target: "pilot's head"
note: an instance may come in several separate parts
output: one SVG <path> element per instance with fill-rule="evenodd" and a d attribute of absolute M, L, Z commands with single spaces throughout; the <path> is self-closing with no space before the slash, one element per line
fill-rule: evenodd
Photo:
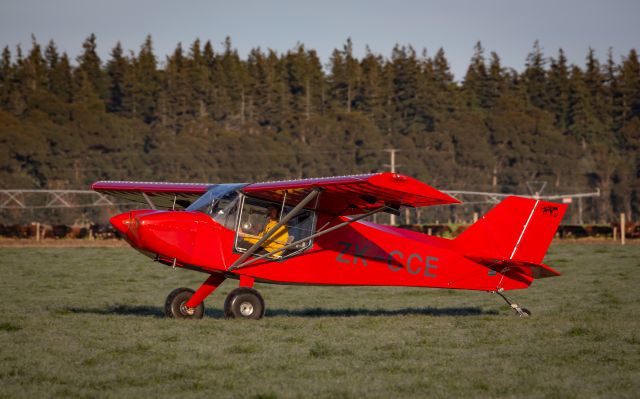
<path fill-rule="evenodd" d="M 268 213 L 268 216 L 270 220 L 274 220 L 277 221 L 278 219 L 278 214 L 279 212 L 277 207 L 273 206 L 269 206 L 267 209 Z"/>

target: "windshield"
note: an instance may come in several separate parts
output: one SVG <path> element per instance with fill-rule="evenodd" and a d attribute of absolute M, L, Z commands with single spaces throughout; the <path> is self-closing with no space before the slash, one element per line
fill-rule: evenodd
<path fill-rule="evenodd" d="M 238 196 L 237 190 L 246 185 L 247 184 L 219 184 L 208 191 L 188 207 L 185 209 L 188 211 L 199 211 L 207 214 L 213 216 L 221 209 Z"/>

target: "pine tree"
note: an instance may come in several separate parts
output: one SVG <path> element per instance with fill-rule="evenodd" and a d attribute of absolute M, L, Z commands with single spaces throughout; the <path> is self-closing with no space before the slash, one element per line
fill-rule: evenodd
<path fill-rule="evenodd" d="M 357 90 L 361 77 L 360 66 L 358 62 L 353 56 L 353 44 L 349 37 L 342 50 L 335 49 L 331 58 L 330 90 L 334 109 L 338 110 L 342 109 L 346 112 L 351 112 Z"/>
<path fill-rule="evenodd" d="M 250 84 L 248 95 L 250 99 L 250 105 L 249 120 L 263 126 L 268 126 L 273 124 L 272 116 L 270 111 L 273 105 L 273 76 L 274 72 L 268 64 L 265 56 L 259 48 L 253 48 L 248 55 L 247 64 L 248 80 Z"/>
<path fill-rule="evenodd" d="M 591 109 L 592 109 L 596 118 L 603 124 L 608 125 L 607 121 L 610 110 L 606 109 L 607 105 L 605 97 L 605 89 L 604 82 L 605 78 L 602 73 L 599 61 L 595 55 L 595 51 L 590 47 L 586 59 L 587 61 L 584 72 L 584 81 L 589 93 Z"/>
<path fill-rule="evenodd" d="M 394 125 L 393 126 L 394 131 L 405 135 L 426 129 L 420 118 L 419 111 L 419 102 L 420 73 L 421 69 L 414 49 L 410 46 L 406 47 L 397 45 L 393 48 L 390 66 L 392 72 Z"/>
<path fill-rule="evenodd" d="M 640 116 L 640 64 L 637 51 L 632 48 L 620 67 L 620 91 L 622 106 L 622 120 L 627 121 Z"/>
<path fill-rule="evenodd" d="M 425 131 L 432 132 L 435 130 L 435 124 L 437 112 L 437 107 L 436 102 L 438 87 L 435 82 L 435 74 L 433 60 L 427 56 L 427 50 L 423 48 L 422 55 L 418 61 L 419 72 L 418 79 L 418 88 L 416 100 L 416 118 L 418 121 L 415 127 L 420 126 L 420 128 L 415 130 L 417 134 Z"/>
<path fill-rule="evenodd" d="M 59 66 L 60 61 L 60 57 L 58 53 L 57 48 L 53 40 L 50 40 L 45 50 L 45 57 L 47 69 L 47 89 L 54 94 L 58 95 L 59 88 L 57 87 L 58 83 L 55 76 L 55 72 Z"/>
<path fill-rule="evenodd" d="M 474 48 L 474 54 L 471 59 L 471 62 L 467 70 L 463 84 L 463 88 L 466 95 L 467 105 L 472 108 L 479 107 L 487 107 L 489 102 L 489 97 L 488 86 L 489 80 L 484 55 L 484 49 L 478 40 Z"/>
<path fill-rule="evenodd" d="M 50 118 L 58 123 L 62 124 L 67 122 L 69 118 L 69 108 L 67 104 L 71 103 L 73 92 L 73 82 L 71 69 L 67 55 L 60 56 L 57 50 L 55 43 L 51 39 L 45 49 L 45 65 L 44 92 L 41 96 L 42 109 L 48 113 Z"/>
<path fill-rule="evenodd" d="M 358 96 L 358 109 L 371 117 L 379 125 L 386 116 L 388 111 L 385 106 L 384 79 L 383 66 L 384 68 L 384 61 L 380 55 L 374 55 L 368 47 L 365 57 L 361 60 L 362 82 Z"/>
<path fill-rule="evenodd" d="M 84 70 L 80 69 L 74 71 L 74 79 L 76 87 L 74 92 L 73 101 L 75 112 L 74 119 L 78 119 L 78 115 L 82 115 L 87 119 L 94 118 L 104 110 L 104 103 L 96 91 L 93 81 Z"/>
<path fill-rule="evenodd" d="M 124 57 L 122 48 L 120 42 L 117 42 L 116 46 L 112 49 L 111 58 L 108 62 L 106 68 L 107 74 L 109 78 L 109 96 L 107 102 L 107 111 L 110 112 L 119 113 L 123 111 L 123 105 L 125 102 L 125 77 L 130 66 L 128 60 Z"/>
<path fill-rule="evenodd" d="M 231 38 L 227 37 L 224 43 L 224 52 L 220 57 L 219 65 L 224 72 L 225 80 L 222 81 L 222 87 L 230 100 L 230 107 L 227 112 L 237 122 L 244 126 L 247 109 L 247 100 L 246 96 L 248 75 L 245 66 L 239 56 L 238 51 L 231 46 Z"/>
<path fill-rule="evenodd" d="M 287 82 L 291 96 L 291 107 L 295 115 L 302 117 L 306 120 L 310 119 L 311 115 L 320 111 L 322 107 L 321 93 L 323 84 L 323 80 L 322 67 L 319 59 L 315 51 L 307 51 L 303 45 L 299 45 L 295 51 L 289 51 L 284 57 L 284 62 L 287 73 Z"/>
<path fill-rule="evenodd" d="M 454 77 L 450 70 L 450 66 L 448 61 L 446 58 L 445 52 L 443 48 L 439 48 L 434 57 L 433 61 L 434 77 L 434 81 L 439 84 L 443 88 L 449 88 L 451 84 L 453 84 Z"/>
<path fill-rule="evenodd" d="M 10 91 L 11 95 L 8 108 L 12 111 L 14 115 L 22 116 L 29 106 L 28 105 L 25 98 L 26 86 L 27 88 L 26 80 L 27 82 L 25 67 L 25 61 L 22 53 L 22 49 L 20 45 L 16 46 L 15 61 L 12 74 L 13 76 L 12 82 L 13 90 Z"/>
<path fill-rule="evenodd" d="M 87 79 L 92 85 L 97 95 L 102 99 L 106 99 L 108 91 L 105 77 L 101 65 L 101 61 L 97 53 L 97 48 L 96 37 L 93 33 L 82 43 L 83 50 L 82 54 L 77 57 L 79 77 L 80 76 Z"/>
<path fill-rule="evenodd" d="M 209 79 L 209 69 L 201 49 L 200 40 L 196 39 L 191 47 L 187 67 L 187 73 L 191 91 L 189 96 L 191 113 L 199 118 L 208 118 L 207 104 L 210 90 Z"/>
<path fill-rule="evenodd" d="M 46 64 L 42 54 L 41 46 L 37 42 L 34 36 L 32 36 L 32 46 L 27 57 L 24 61 L 24 87 L 32 93 L 46 88 Z"/>
<path fill-rule="evenodd" d="M 133 76 L 134 81 L 132 87 L 134 101 L 135 113 L 142 118 L 144 122 L 149 124 L 155 121 L 157 114 L 157 100 L 161 87 L 161 77 L 157 67 L 157 60 L 153 50 L 153 43 L 150 34 L 143 43 L 133 66 L 133 71 L 128 75 Z"/>
<path fill-rule="evenodd" d="M 66 52 L 62 54 L 62 55 L 55 69 L 51 71 L 51 90 L 66 103 L 71 103 L 73 99 L 74 86 L 72 69 L 69 58 Z"/>
<path fill-rule="evenodd" d="M 496 52 L 491 52 L 491 57 L 488 74 L 487 82 L 486 97 L 485 101 L 486 107 L 490 108 L 494 107 L 498 99 L 507 89 L 507 84 L 504 70 L 502 66 L 500 58 Z"/>
<path fill-rule="evenodd" d="M 433 94 L 436 120 L 442 120 L 448 118 L 456 109 L 455 103 L 458 96 L 456 92 L 458 88 L 454 81 L 454 77 L 451 72 L 449 63 L 447 59 L 443 48 L 439 48 L 432 61 L 433 76 L 434 90 Z"/>
<path fill-rule="evenodd" d="M 5 46 L 3 50 L 2 55 L 0 62 L 0 108 L 5 110 L 9 108 L 10 103 L 12 87 L 13 71 L 13 67 L 11 61 L 11 53 L 9 47 Z"/>
<path fill-rule="evenodd" d="M 618 117 L 620 129 L 619 131 L 622 147 L 629 153 L 625 160 L 630 161 L 628 166 L 635 164 L 636 182 L 636 195 L 640 195 L 640 159 L 640 64 L 636 50 L 632 49 L 619 67 L 619 73 L 617 76 L 616 94 L 614 94 L 618 99 Z"/>
<path fill-rule="evenodd" d="M 210 107 L 208 111 L 209 115 L 217 122 L 225 122 L 230 115 L 233 109 L 231 96 L 227 93 L 227 88 L 225 84 L 227 78 L 224 67 L 221 63 L 222 58 L 222 54 L 214 53 L 211 45 L 211 54 L 207 54 L 205 50 L 205 58 L 209 69 L 210 83 L 210 87 L 212 91 L 210 101 L 209 100 Z"/>
<path fill-rule="evenodd" d="M 557 59 L 551 58 L 550 63 L 550 68 L 548 74 L 548 91 L 549 95 L 548 108 L 554 115 L 555 121 L 555 126 L 563 130 L 567 129 L 568 120 L 570 87 L 567 60 L 565 55 L 563 49 L 559 49 Z"/>
<path fill-rule="evenodd" d="M 190 92 L 187 78 L 186 63 L 181 44 L 179 42 L 174 52 L 168 59 L 164 74 L 165 78 L 165 88 L 166 102 L 161 109 L 162 112 L 167 114 L 166 120 L 168 124 L 175 133 L 179 133 L 189 120 L 189 96 Z"/>
<path fill-rule="evenodd" d="M 534 43 L 532 51 L 528 54 L 525 66 L 525 70 L 522 75 L 522 79 L 525 97 L 531 105 L 540 108 L 546 107 L 548 103 L 548 98 L 546 90 L 546 73 L 545 68 L 546 60 L 545 60 L 540 46 L 537 39 Z"/>
<path fill-rule="evenodd" d="M 599 129 L 599 124 L 594 115 L 591 105 L 589 89 L 587 87 L 584 80 L 584 73 L 577 66 L 573 66 L 571 70 L 570 81 L 569 101 L 568 124 L 568 128 L 570 132 L 580 143 L 583 149 L 587 150 L 587 145 L 592 142 Z"/>

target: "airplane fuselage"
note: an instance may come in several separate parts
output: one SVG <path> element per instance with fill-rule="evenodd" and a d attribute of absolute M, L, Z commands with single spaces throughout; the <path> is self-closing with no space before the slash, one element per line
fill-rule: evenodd
<path fill-rule="evenodd" d="M 301 253 L 280 259 L 262 259 L 244 267 L 228 270 L 241 255 L 235 248 L 236 232 L 218 223 L 205 213 L 194 211 L 132 211 L 114 217 L 111 222 L 122 232 L 133 247 L 166 264 L 193 269 L 212 274 L 223 274 L 227 277 L 249 277 L 258 281 L 274 283 L 314 285 L 354 285 L 427 287 L 494 291 L 500 288 L 507 290 L 528 287 L 532 280 L 520 274 L 498 273 L 491 269 L 463 256 L 456 250 L 454 241 L 407 230 L 366 222 L 355 222 L 326 235 L 315 238 L 311 246 Z M 318 212 L 316 225 L 327 228 L 347 220 Z"/>

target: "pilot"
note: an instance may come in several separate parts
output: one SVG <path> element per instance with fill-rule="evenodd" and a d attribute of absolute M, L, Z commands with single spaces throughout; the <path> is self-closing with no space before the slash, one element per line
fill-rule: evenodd
<path fill-rule="evenodd" d="M 286 225 L 283 225 L 267 240 L 261 245 L 262 253 L 270 253 L 285 246 L 288 240 L 288 229 Z M 279 222 L 278 217 L 279 212 L 277 207 L 273 206 L 269 206 L 267 209 L 268 213 L 268 220 L 262 231 L 257 234 L 257 236 L 243 234 L 243 240 L 248 242 L 253 245 L 263 236 L 268 232 Z M 281 256 L 283 253 L 279 253 L 274 256 Z"/>

